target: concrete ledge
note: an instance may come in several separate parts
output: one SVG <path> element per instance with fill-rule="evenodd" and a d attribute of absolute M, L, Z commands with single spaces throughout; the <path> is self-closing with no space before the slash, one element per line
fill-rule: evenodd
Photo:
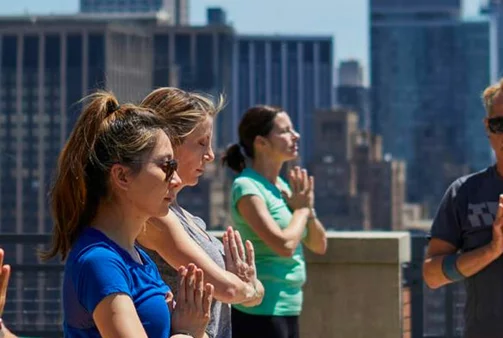
<path fill-rule="evenodd" d="M 403 313 L 402 263 L 410 261 L 410 235 L 406 232 L 328 232 L 328 249 L 325 256 L 314 255 L 305 250 L 307 262 L 307 281 L 304 287 L 304 305 L 300 320 L 301 337 L 348 338 L 395 338 L 402 337 L 404 320 Z"/>
<path fill-rule="evenodd" d="M 308 263 L 315 263 L 340 264 L 344 263 L 365 264 L 381 264 L 402 263 L 410 261 L 410 235 L 406 232 L 340 232 L 330 231 L 327 233 L 328 241 L 328 246 L 327 253 L 322 256 L 313 254 L 305 249 L 306 259 Z"/>

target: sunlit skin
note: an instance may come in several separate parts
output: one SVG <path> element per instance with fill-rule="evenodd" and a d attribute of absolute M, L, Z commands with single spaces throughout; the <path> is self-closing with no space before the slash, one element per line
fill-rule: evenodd
<path fill-rule="evenodd" d="M 208 116 L 204 121 L 200 123 L 196 129 L 184 140 L 183 144 L 175 148 L 175 157 L 178 162 L 178 170 L 177 172 L 181 180 L 181 184 L 174 189 L 176 195 L 181 189 L 187 186 L 196 186 L 200 177 L 205 173 L 205 165 L 214 161 L 215 157 L 212 147 L 213 127 L 213 118 Z"/>

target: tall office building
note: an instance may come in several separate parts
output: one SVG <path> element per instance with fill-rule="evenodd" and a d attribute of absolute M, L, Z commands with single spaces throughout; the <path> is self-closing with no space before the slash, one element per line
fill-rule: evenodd
<path fill-rule="evenodd" d="M 80 112 L 79 100 L 96 88 L 112 89 L 121 101 L 138 100 L 151 89 L 152 77 L 152 40 L 150 35 L 134 27 L 88 21 L 81 21 L 71 17 L 6 17 L 0 19 L 0 154 L 0 232 L 22 234 L 47 233 L 52 231 L 52 224 L 47 195 L 54 172 L 58 154 Z M 43 325 L 60 326 L 59 308 L 61 299 L 57 291 L 60 283 L 59 275 L 45 278 L 35 271 L 26 271 L 12 280 L 10 298 L 17 300 L 6 309 L 4 319 L 14 328 L 25 330 Z M 33 246 L 8 243 L 0 243 L 1 247 L 5 249 L 12 264 L 32 264 L 38 262 Z"/>
<path fill-rule="evenodd" d="M 106 13 L 110 14 L 129 13 L 151 13 L 164 12 L 169 15 L 171 23 L 177 25 L 189 25 L 189 0 L 80 0 L 80 11 L 83 13 Z"/>
<path fill-rule="evenodd" d="M 338 70 L 338 77 L 337 86 L 335 89 L 335 95 L 336 101 L 339 106 L 347 108 L 357 113 L 359 118 L 359 128 L 363 130 L 370 130 L 370 92 L 368 88 L 363 85 L 363 69 L 360 63 L 355 60 L 350 60 L 348 61 L 341 61 Z"/>
<path fill-rule="evenodd" d="M 491 161 L 489 148 L 484 146 L 486 139 L 480 122 L 484 115 L 479 96 L 489 80 L 489 26 L 487 21 L 474 23 L 461 20 L 461 0 L 370 0 L 371 20 L 371 71 L 372 109 L 371 126 L 373 131 L 382 135 L 384 152 L 389 153 L 395 158 L 406 160 L 408 171 L 407 193 L 410 202 L 424 202 L 430 214 L 434 212 L 446 188 L 456 177 L 488 165 Z"/>
<path fill-rule="evenodd" d="M 482 5 L 480 9 L 480 13 L 488 18 L 490 23 L 490 48 L 491 70 L 491 82 L 494 82 L 503 76 L 503 1 L 499 0 L 486 0 Z"/>
<path fill-rule="evenodd" d="M 237 123 L 244 112 L 250 107 L 257 104 L 266 104 L 279 106 L 285 109 L 291 117 L 294 125 L 302 135 L 300 147 L 301 156 L 305 164 L 309 162 L 313 145 L 313 121 L 316 108 L 328 108 L 332 106 L 333 82 L 332 76 L 333 66 L 333 42 L 331 37 L 286 36 L 250 36 L 242 35 L 237 38 L 234 48 L 233 75 L 234 88 L 238 88 L 232 98 L 232 110 L 235 115 L 233 119 L 235 124 L 232 129 L 234 138 L 237 138 Z"/>
<path fill-rule="evenodd" d="M 337 86 L 344 86 L 359 87 L 363 86 L 363 68 L 359 61 L 355 60 L 347 60 L 345 61 L 341 61 L 339 65 L 338 72 L 338 79 Z"/>

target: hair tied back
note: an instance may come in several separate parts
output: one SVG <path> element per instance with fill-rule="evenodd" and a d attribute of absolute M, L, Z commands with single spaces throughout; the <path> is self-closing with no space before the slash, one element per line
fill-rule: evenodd
<path fill-rule="evenodd" d="M 107 102 L 107 108 L 106 113 L 107 111 L 107 116 L 109 116 L 115 112 L 120 109 L 120 105 L 112 100 L 111 100 Z"/>

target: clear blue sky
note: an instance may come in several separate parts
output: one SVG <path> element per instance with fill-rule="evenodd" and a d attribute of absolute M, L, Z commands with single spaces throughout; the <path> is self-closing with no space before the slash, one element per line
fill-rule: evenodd
<path fill-rule="evenodd" d="M 275 33 L 292 34 L 316 34 L 331 35 L 335 37 L 335 49 L 336 63 L 342 59 L 353 58 L 360 59 L 364 65 L 366 70 L 368 63 L 368 0 L 214 0 L 191 0 L 191 21 L 195 24 L 203 24 L 205 20 L 205 9 L 209 6 L 220 6 L 226 9 L 229 19 L 239 33 L 262 33 L 271 34 Z M 69 13 L 78 11 L 79 0 L 0 0 L 0 15 L 20 14 L 26 11 L 36 14 L 52 13 Z M 463 0 L 465 15 L 477 15 L 479 5 L 482 0 Z"/>

